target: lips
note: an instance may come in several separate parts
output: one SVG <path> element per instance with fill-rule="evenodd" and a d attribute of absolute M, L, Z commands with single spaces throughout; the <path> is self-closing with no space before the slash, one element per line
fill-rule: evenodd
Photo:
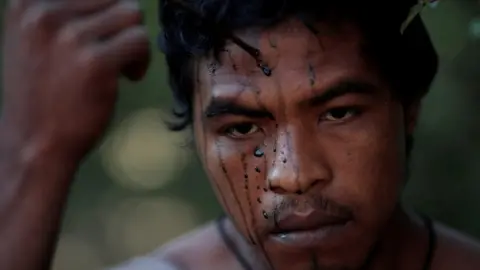
<path fill-rule="evenodd" d="M 275 228 L 272 230 L 269 238 L 281 248 L 296 252 L 299 250 L 317 248 L 327 250 L 332 247 L 348 243 L 351 239 L 353 225 L 353 216 L 349 214 L 341 215 L 333 215 L 327 212 L 321 211 L 311 210 L 307 212 L 296 212 L 283 216 L 276 220 Z"/>
<path fill-rule="evenodd" d="M 352 219 L 351 215 L 334 215 L 321 211 L 316 210 L 312 210 L 307 213 L 299 213 L 297 212 L 286 215 L 276 220 L 276 227 L 272 230 L 272 234 L 283 234 L 295 232 L 316 230 L 322 228 L 326 227 L 341 226 L 346 224 Z"/>

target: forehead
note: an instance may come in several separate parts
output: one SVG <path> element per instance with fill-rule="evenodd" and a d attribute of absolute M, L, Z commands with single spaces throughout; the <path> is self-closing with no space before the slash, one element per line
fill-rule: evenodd
<path fill-rule="evenodd" d="M 234 33 L 238 38 L 259 51 L 261 60 L 273 70 L 272 77 L 267 77 L 258 66 L 256 59 L 245 50 L 229 40 L 224 49 L 219 53 L 218 61 L 213 57 L 205 58 L 197 62 L 198 67 L 197 72 L 198 82 L 196 94 L 208 99 L 215 97 L 238 97 L 239 93 L 247 87 L 263 92 L 276 88 L 299 90 L 305 82 L 311 83 L 314 78 L 315 88 L 320 89 L 341 79 L 347 77 L 351 79 L 371 77 L 372 80 L 376 79 L 372 68 L 368 64 L 362 52 L 362 35 L 358 28 L 353 24 L 345 22 L 340 24 L 324 23 L 320 22 L 308 25 L 297 19 L 289 19 L 271 28 L 265 29 L 252 28 Z M 301 90 L 296 92 L 301 95 Z"/>

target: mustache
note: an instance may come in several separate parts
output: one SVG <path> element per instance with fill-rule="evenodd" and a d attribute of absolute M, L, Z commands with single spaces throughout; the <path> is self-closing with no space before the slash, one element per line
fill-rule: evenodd
<path fill-rule="evenodd" d="M 300 199 L 290 198 L 286 198 L 276 205 L 271 211 L 267 212 L 268 216 L 274 219 L 275 223 L 279 220 L 286 216 L 290 215 L 295 212 L 299 210 L 307 208 L 311 208 L 329 215 L 334 216 L 345 218 L 353 218 L 353 209 L 350 207 L 323 196 L 311 196 L 309 197 Z"/>

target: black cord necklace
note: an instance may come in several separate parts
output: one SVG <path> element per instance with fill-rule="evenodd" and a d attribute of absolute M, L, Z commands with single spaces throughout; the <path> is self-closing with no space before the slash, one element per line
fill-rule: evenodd
<path fill-rule="evenodd" d="M 437 236 L 434 228 L 433 221 L 429 218 L 425 216 L 423 218 L 425 226 L 428 232 L 428 245 L 426 257 L 422 270 L 430 270 L 434 258 L 435 252 L 437 245 Z"/>
<path fill-rule="evenodd" d="M 222 216 L 216 221 L 217 229 L 223 241 L 227 247 L 232 253 L 240 264 L 244 270 L 254 270 L 252 266 L 248 263 L 247 259 L 243 256 L 242 256 L 241 252 L 237 246 L 234 242 L 228 235 L 225 228 L 225 221 L 227 220 L 225 216 Z"/>
<path fill-rule="evenodd" d="M 216 221 L 216 225 L 219 233 L 222 239 L 226 246 L 232 253 L 240 264 L 243 270 L 254 270 L 254 268 L 249 264 L 247 259 L 242 255 L 239 249 L 232 239 L 231 239 L 226 231 L 225 226 L 226 217 L 222 216 Z M 433 221 L 428 217 L 424 216 L 423 218 L 425 226 L 428 232 L 428 243 L 426 257 L 423 265 L 422 270 L 430 270 L 434 257 L 437 244 L 437 236 L 433 225 Z M 373 255 L 370 255 L 367 261 L 362 269 L 367 269 L 373 259 Z M 371 253 L 375 253 L 375 247 Z"/>

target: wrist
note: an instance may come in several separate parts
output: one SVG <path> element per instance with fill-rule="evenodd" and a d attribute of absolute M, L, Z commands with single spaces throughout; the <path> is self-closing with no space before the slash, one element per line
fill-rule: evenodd
<path fill-rule="evenodd" d="M 28 137 L 17 134 L 3 124 L 0 119 L 0 163 L 11 163 L 24 168 L 28 168 L 32 167 L 50 169 L 48 168 L 59 167 L 66 169 L 75 170 L 80 162 L 80 160 L 71 155 L 66 154 L 61 151 L 53 140 L 46 137 Z"/>

